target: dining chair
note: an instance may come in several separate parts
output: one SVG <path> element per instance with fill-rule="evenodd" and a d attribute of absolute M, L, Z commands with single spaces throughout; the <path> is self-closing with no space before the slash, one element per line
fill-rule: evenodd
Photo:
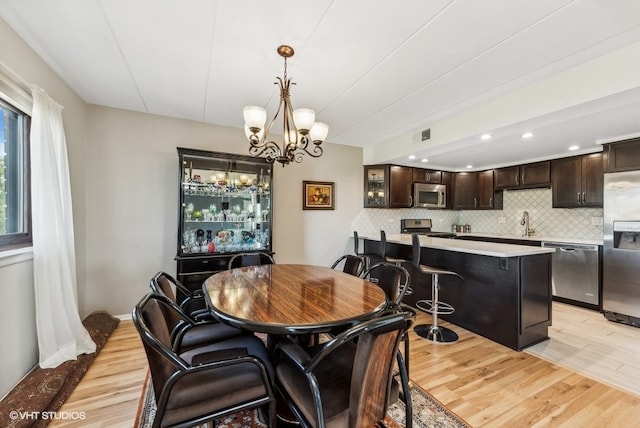
<path fill-rule="evenodd" d="M 185 312 L 166 296 L 161 294 L 149 293 L 149 299 L 155 300 L 157 305 L 160 307 L 170 334 L 172 349 L 177 352 L 183 352 L 193 348 L 204 346 L 215 342 L 241 336 L 251 335 L 250 332 L 243 330 L 215 320 L 216 319 L 197 322 L 186 314 Z"/>
<path fill-rule="evenodd" d="M 347 254 L 338 258 L 331 266 L 332 269 L 336 269 L 342 266 L 342 271 L 351 275 L 356 276 L 360 276 L 364 270 L 366 262 L 364 257 L 353 255 Z"/>
<path fill-rule="evenodd" d="M 391 309 L 400 306 L 410 282 L 410 274 L 404 267 L 386 262 L 379 262 L 370 267 L 362 273 L 361 277 L 369 280 L 375 277 L 376 281 L 370 281 L 377 284 L 385 293 L 387 307 Z"/>
<path fill-rule="evenodd" d="M 275 346 L 275 385 L 302 427 L 372 427 L 384 419 L 388 408 L 399 398 L 399 388 L 393 374 L 400 339 L 413 322 L 409 314 L 398 312 L 359 323 L 327 342 L 306 350 L 290 339 L 284 339 Z M 406 427 L 411 427 L 412 420 L 408 418 Z M 410 398 L 407 405 L 411 406 Z"/>
<path fill-rule="evenodd" d="M 190 290 L 179 281 L 169 274 L 161 270 L 150 279 L 150 287 L 153 292 L 164 295 L 174 302 L 185 312 L 192 318 L 196 320 L 207 320 L 212 319 L 212 315 L 206 305 L 202 289 Z"/>
<path fill-rule="evenodd" d="M 133 309 L 132 320 L 142 340 L 148 361 L 157 407 L 152 427 L 181 426 L 193 426 L 206 423 L 241 410 L 268 407 L 268 427 L 275 427 L 275 398 L 271 382 L 273 369 L 269 362 L 266 348 L 261 340 L 253 336 L 237 337 L 184 353 L 176 352 L 172 347 L 171 332 L 165 321 L 160 299 L 150 292 Z"/>
<path fill-rule="evenodd" d="M 415 317 L 416 313 L 414 309 L 408 306 L 401 304 L 410 282 L 410 274 L 404 267 L 386 262 L 381 262 L 372 266 L 362 274 L 362 278 L 369 279 L 374 275 L 377 279 L 376 283 L 385 293 L 387 311 L 398 311 L 410 314 Z M 406 379 L 401 379 L 403 395 L 403 400 L 410 396 L 410 381 L 408 377 L 410 372 L 410 338 L 406 331 L 401 338 L 403 345 L 403 352 L 398 355 L 402 357 L 403 364 L 407 375 Z"/>
<path fill-rule="evenodd" d="M 263 252 L 249 252 L 247 253 L 240 253 L 236 254 L 230 258 L 228 265 L 228 269 L 232 269 L 241 267 L 271 264 L 275 264 L 273 257 L 269 253 Z"/>

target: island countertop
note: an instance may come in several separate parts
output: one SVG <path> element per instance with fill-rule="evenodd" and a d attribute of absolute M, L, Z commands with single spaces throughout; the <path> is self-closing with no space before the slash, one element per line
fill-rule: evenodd
<path fill-rule="evenodd" d="M 462 238 L 466 237 L 489 238 L 495 238 L 508 240 L 511 239 L 521 241 L 541 241 L 557 243 L 593 245 L 603 245 L 603 240 L 601 239 L 564 238 L 545 236 L 531 235 L 527 237 L 519 235 L 500 235 L 502 234 L 476 232 L 462 233 L 458 232 L 456 235 Z"/>
<path fill-rule="evenodd" d="M 509 244 L 486 242 L 458 240 L 454 239 L 420 236 L 420 243 L 421 247 L 429 248 L 496 257 L 513 257 L 551 253 L 556 252 L 554 248 Z M 386 238 L 388 243 L 392 243 L 411 246 L 411 234 L 387 234 Z M 374 241 L 380 241 L 380 235 L 364 235 L 360 238 Z"/>

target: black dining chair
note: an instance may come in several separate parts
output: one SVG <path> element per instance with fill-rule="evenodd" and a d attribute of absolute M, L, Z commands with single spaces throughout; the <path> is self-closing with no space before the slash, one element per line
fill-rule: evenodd
<path fill-rule="evenodd" d="M 408 288 L 410 281 L 410 274 L 404 267 L 386 262 L 379 262 L 370 267 L 362 273 L 361 277 L 369 280 L 375 277 L 375 281 L 370 281 L 377 284 L 385 292 L 387 307 L 391 309 L 398 307 L 401 303 Z"/>
<path fill-rule="evenodd" d="M 275 262 L 273 258 L 269 253 L 263 252 L 249 252 L 245 253 L 239 253 L 232 256 L 229 260 L 228 269 L 232 269 L 241 267 L 274 264 Z"/>
<path fill-rule="evenodd" d="M 202 289 L 190 290 L 179 281 L 166 272 L 160 271 L 151 278 L 150 283 L 150 287 L 153 292 L 164 295 L 174 302 L 186 313 L 194 320 L 211 320 L 212 316 L 206 305 Z"/>
<path fill-rule="evenodd" d="M 240 336 L 181 353 L 173 349 L 170 327 L 167 323 L 162 306 L 163 300 L 156 295 L 148 294 L 134 308 L 132 314 L 133 322 L 142 340 L 148 361 L 157 407 L 152 427 L 181 426 L 196 426 L 242 410 L 263 407 L 268 408 L 268 427 L 275 427 L 275 399 L 271 383 L 273 369 L 269 361 L 266 348 L 261 340 L 253 336 Z"/>
<path fill-rule="evenodd" d="M 342 271 L 351 275 L 356 276 L 360 276 L 364 270 L 366 264 L 365 257 L 347 254 L 340 257 L 331 265 L 331 269 L 338 269 L 341 267 Z"/>
<path fill-rule="evenodd" d="M 402 304 L 403 299 L 410 283 L 410 274 L 404 267 L 386 262 L 381 262 L 372 266 L 361 275 L 365 279 L 370 279 L 373 275 L 377 279 L 376 283 L 385 293 L 387 307 L 387 311 L 398 311 L 407 313 L 411 316 L 415 317 L 416 313 L 414 309 Z M 403 345 L 403 354 L 398 353 L 402 358 L 407 377 L 401 380 L 403 395 L 403 400 L 410 396 L 410 381 L 408 377 L 410 372 L 410 339 L 408 333 L 405 332 L 401 338 Z"/>
<path fill-rule="evenodd" d="M 398 312 L 359 323 L 329 341 L 315 347 L 304 349 L 292 341 L 285 339 L 276 346 L 275 357 L 276 388 L 303 427 L 371 427 L 381 422 L 385 417 L 388 407 L 399 398 L 399 388 L 393 374 L 400 339 L 413 322 L 409 314 Z M 406 427 L 411 427 L 412 421 L 408 418 Z M 406 406 L 412 406 L 409 398 Z M 405 370 L 401 364 L 399 370 Z"/>
<path fill-rule="evenodd" d="M 166 321 L 167 327 L 169 329 L 172 349 L 177 352 L 184 352 L 191 349 L 207 345 L 216 342 L 240 336 L 251 335 L 250 332 L 214 320 L 197 322 L 186 314 L 185 312 L 166 296 L 160 294 L 150 293 L 148 298 L 155 300 L 160 308 Z"/>

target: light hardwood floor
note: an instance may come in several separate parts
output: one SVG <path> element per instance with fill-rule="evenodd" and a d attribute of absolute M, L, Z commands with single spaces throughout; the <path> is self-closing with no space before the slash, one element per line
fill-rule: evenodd
<path fill-rule="evenodd" d="M 615 365 L 605 361 L 603 353 L 618 354 L 613 349 L 618 345 L 620 352 L 637 360 L 640 329 L 622 329 L 622 333 L 607 333 L 612 326 L 599 314 L 554 303 L 554 323 L 550 341 L 531 352 L 517 352 L 457 327 L 448 325 L 459 333 L 461 339 L 454 344 L 434 345 L 410 333 L 411 347 L 411 379 L 475 427 L 640 427 L 640 396 L 609 386 L 621 381 L 621 388 L 636 381 L 628 381 L 614 372 L 626 374 L 632 379 L 638 379 L 640 368 L 627 360 Z M 146 358 L 136 331 L 130 321 L 122 321 L 61 411 L 85 412 L 87 419 L 80 421 L 56 421 L 50 426 L 132 427 L 147 369 Z M 579 365 L 577 370 L 565 368 L 575 350 L 568 345 L 587 352 L 577 360 Z M 602 335 L 620 338 L 600 349 L 597 343 Z M 419 312 L 416 323 L 428 322 L 430 318 Z M 597 375 L 607 378 L 607 384 L 591 379 Z M 584 365 L 598 367 L 592 376 Z M 544 359 L 534 356 L 533 352 L 545 353 Z M 559 364 L 548 362 L 557 358 Z"/>

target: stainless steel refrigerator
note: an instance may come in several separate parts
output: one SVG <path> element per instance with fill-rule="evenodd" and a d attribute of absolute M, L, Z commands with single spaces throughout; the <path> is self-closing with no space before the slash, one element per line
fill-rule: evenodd
<path fill-rule="evenodd" d="M 630 171 L 604 174 L 604 231 L 603 278 L 603 312 L 608 319 L 633 325 L 640 327 L 640 171 Z"/>

